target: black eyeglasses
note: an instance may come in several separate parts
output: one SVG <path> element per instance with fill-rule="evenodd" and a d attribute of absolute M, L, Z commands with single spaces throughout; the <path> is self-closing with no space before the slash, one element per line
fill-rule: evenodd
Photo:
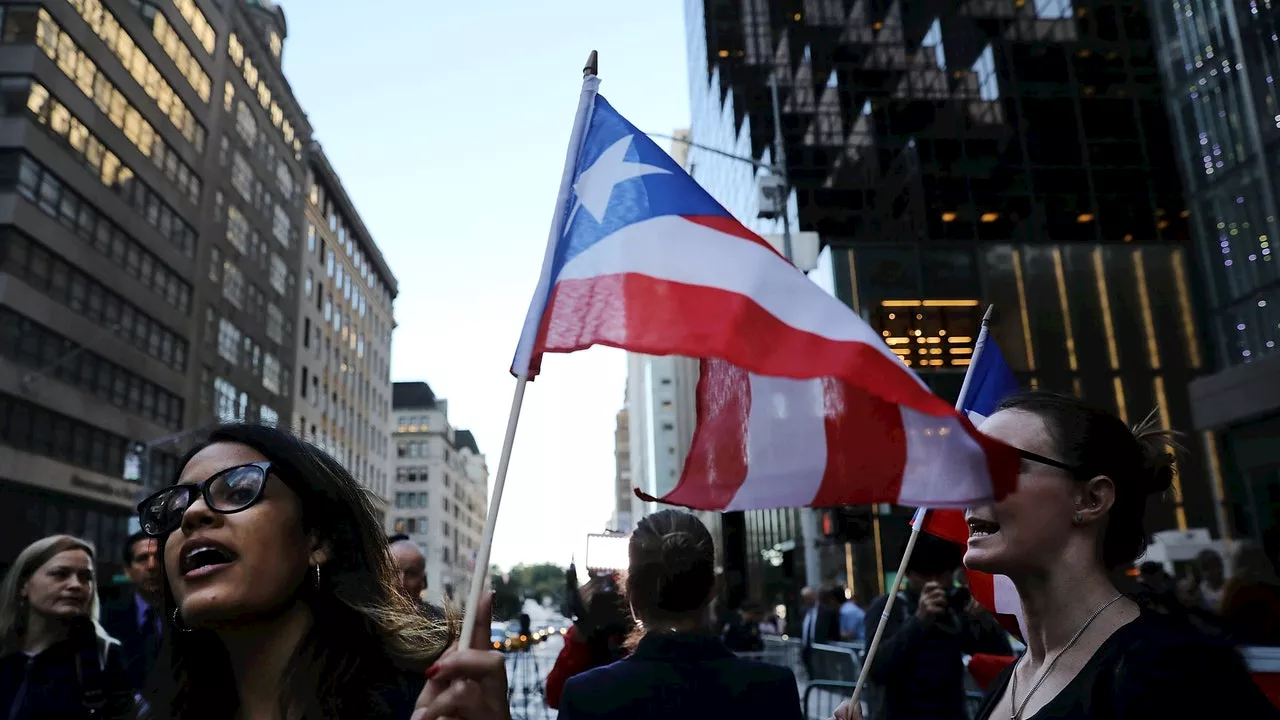
<path fill-rule="evenodd" d="M 1028 451 L 1015 448 L 1020 457 L 1038 463 L 1064 470 L 1073 474 L 1078 474 L 1082 468 L 1075 466 Z"/>
<path fill-rule="evenodd" d="M 271 468 L 271 462 L 263 461 L 225 469 L 197 484 L 178 484 L 163 489 L 148 497 L 137 506 L 142 532 L 149 536 L 158 537 L 169 534 L 180 527 L 184 515 L 199 493 L 210 510 L 223 514 L 230 514 L 242 511 L 252 506 L 262 497 Z"/>

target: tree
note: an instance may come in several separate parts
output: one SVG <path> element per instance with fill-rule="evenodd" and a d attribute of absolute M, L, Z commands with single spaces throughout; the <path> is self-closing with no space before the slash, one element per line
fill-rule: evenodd
<path fill-rule="evenodd" d="M 559 606 L 565 595 L 565 569 L 553 564 L 544 563 L 534 565 L 517 565 L 504 573 L 497 565 L 491 566 L 490 570 L 494 592 L 494 617 L 501 620 L 516 619 L 526 599 L 532 599 L 541 605 L 546 598 L 550 598 L 554 606 Z"/>
<path fill-rule="evenodd" d="M 494 594 L 493 603 L 493 615 L 495 620 L 505 621 L 517 618 L 523 604 L 523 597 L 517 584 L 510 581 L 514 579 L 502 572 L 498 565 L 492 565 L 490 569 L 492 586 Z"/>

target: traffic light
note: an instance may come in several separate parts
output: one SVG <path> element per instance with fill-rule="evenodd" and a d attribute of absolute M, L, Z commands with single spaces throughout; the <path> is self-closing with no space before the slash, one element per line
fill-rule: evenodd
<path fill-rule="evenodd" d="M 858 543 L 870 537 L 872 522 L 869 508 L 850 506 L 826 508 L 822 513 L 821 523 L 823 535 L 833 541 L 844 543 Z"/>

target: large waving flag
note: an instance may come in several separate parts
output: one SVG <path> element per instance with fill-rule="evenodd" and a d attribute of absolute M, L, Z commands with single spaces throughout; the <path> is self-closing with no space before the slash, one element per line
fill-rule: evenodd
<path fill-rule="evenodd" d="M 1019 385 L 997 345 L 988 338 L 969 371 L 969 380 L 963 403 L 963 410 L 976 424 L 993 414 L 1001 401 L 1019 390 Z M 1024 625 L 1021 603 L 1011 580 L 1003 575 L 995 576 L 966 569 L 971 591 L 975 599 L 994 615 L 1004 628 L 1022 637 Z M 969 530 L 962 510 L 950 509 L 927 511 L 920 509 L 915 515 L 911 524 L 919 524 L 921 516 L 925 517 L 922 531 L 962 545 L 967 545 Z"/>
<path fill-rule="evenodd" d="M 706 510 L 891 502 L 958 508 L 1002 496 L 1014 487 L 1018 458 L 1012 450 L 979 434 L 970 422 L 930 391 L 850 308 L 820 289 L 762 239 L 738 222 L 656 145 L 597 94 L 598 78 L 586 80 L 565 182 L 541 276 L 513 362 L 513 374 L 531 378 L 538 373 L 544 352 L 570 352 L 601 344 L 647 354 L 698 357 L 707 361 L 693 451 L 677 489 L 658 501 Z"/>

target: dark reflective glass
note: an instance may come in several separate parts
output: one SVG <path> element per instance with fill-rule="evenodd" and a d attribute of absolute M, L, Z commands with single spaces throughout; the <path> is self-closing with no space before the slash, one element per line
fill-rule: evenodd
<path fill-rule="evenodd" d="M 161 536 L 170 533 L 180 527 L 184 514 L 199 494 L 211 510 L 225 515 L 245 510 L 262 497 L 271 463 L 264 461 L 225 469 L 197 484 L 178 484 L 163 489 L 150 496 L 138 505 L 139 518 L 142 532 L 152 536 Z"/>

